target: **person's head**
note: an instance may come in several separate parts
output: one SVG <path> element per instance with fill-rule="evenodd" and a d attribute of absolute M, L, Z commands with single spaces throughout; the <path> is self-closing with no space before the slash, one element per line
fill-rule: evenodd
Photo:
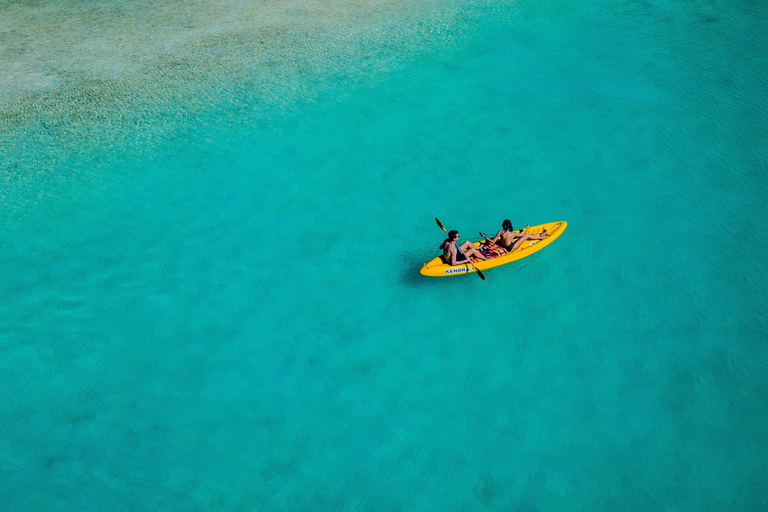
<path fill-rule="evenodd" d="M 510 220 L 509 219 L 505 219 L 502 224 L 502 228 L 506 231 L 513 231 L 513 228 Z"/>
<path fill-rule="evenodd" d="M 448 232 L 448 238 L 441 244 L 439 248 L 442 250 L 446 249 L 447 245 L 452 242 L 454 242 L 459 239 L 459 234 L 457 230 L 452 230 Z"/>

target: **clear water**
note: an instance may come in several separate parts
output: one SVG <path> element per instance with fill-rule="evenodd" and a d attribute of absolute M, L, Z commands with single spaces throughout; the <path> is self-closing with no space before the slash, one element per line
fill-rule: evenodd
<path fill-rule="evenodd" d="M 273 2 L 254 5 L 202 0 L 183 4 L 31 2 L 0 6 L 0 75 L 0 501 L 6 511 L 262 510 L 369 511 L 766 510 L 768 467 L 768 235 L 768 89 L 768 8 L 759 2 L 486 2 L 482 0 L 380 3 Z M 417 272 L 443 239 L 434 217 L 468 237 L 497 228 L 505 217 L 517 225 L 568 220 L 566 234 L 539 254 L 477 277 L 425 278 Z"/>

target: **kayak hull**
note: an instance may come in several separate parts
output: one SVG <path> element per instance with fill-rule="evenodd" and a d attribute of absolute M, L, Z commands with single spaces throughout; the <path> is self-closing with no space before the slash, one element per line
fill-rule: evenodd
<path fill-rule="evenodd" d="M 545 229 L 549 236 L 541 240 L 527 240 L 515 251 L 487 260 L 474 263 L 474 267 L 468 263 L 452 266 L 444 263 L 441 257 L 437 257 L 424 264 L 420 270 L 421 275 L 436 277 L 452 276 L 476 272 L 475 268 L 482 271 L 519 260 L 531 255 L 547 246 L 559 237 L 568 226 L 564 220 L 530 227 L 527 232 L 533 235 L 541 234 Z M 474 245 L 479 247 L 483 242 L 474 242 Z"/>

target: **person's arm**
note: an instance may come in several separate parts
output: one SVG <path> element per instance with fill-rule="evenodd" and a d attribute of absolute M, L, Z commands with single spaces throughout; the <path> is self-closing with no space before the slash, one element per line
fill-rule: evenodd
<path fill-rule="evenodd" d="M 457 259 L 458 250 L 454 247 L 450 252 L 451 256 L 450 260 L 450 264 L 453 266 L 458 264 Z"/>
<path fill-rule="evenodd" d="M 453 260 L 455 259 L 452 253 L 451 252 L 450 246 L 446 245 L 443 249 L 443 259 L 447 264 L 452 265 L 453 265 Z"/>
<path fill-rule="evenodd" d="M 457 261 L 458 249 L 456 245 L 451 249 L 450 250 L 449 248 L 451 257 L 450 258 L 450 263 L 452 266 L 457 265 L 460 263 Z"/>
<path fill-rule="evenodd" d="M 513 233 L 514 240 L 518 240 L 520 238 L 525 235 L 530 226 L 526 225 L 526 227 Z"/>
<path fill-rule="evenodd" d="M 496 243 L 497 241 L 500 237 L 502 233 L 502 230 L 499 230 L 496 235 L 491 239 L 488 238 L 484 233 L 480 232 L 480 235 L 484 237 L 488 243 Z"/>

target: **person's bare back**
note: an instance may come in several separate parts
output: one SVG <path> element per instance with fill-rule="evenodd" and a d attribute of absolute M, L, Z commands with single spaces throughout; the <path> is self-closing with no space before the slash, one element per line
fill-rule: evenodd
<path fill-rule="evenodd" d="M 541 235 L 532 235 L 527 233 L 528 225 L 522 230 L 514 231 L 510 221 L 506 218 L 501 225 L 503 229 L 498 231 L 494 237 L 489 239 L 484 233 L 480 232 L 481 236 L 485 237 L 487 243 L 496 243 L 505 249 L 509 252 L 516 250 L 524 241 L 529 239 L 540 240 L 546 238 L 548 235 L 545 230 Z"/>

